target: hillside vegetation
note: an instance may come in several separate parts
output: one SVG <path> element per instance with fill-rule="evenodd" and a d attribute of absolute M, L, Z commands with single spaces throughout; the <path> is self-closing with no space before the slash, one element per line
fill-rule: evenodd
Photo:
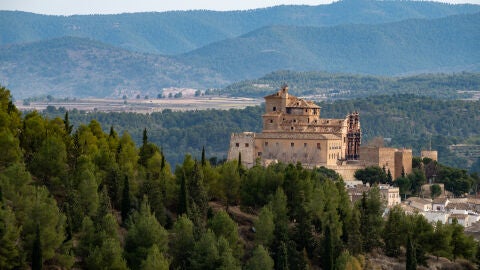
<path fill-rule="evenodd" d="M 231 80 L 241 80 L 247 78 L 256 78 L 272 71 L 279 70 L 343 72 L 385 75 L 401 75 L 416 73 L 480 71 L 479 61 L 480 57 L 480 33 L 477 28 L 480 23 L 480 13 L 469 15 L 460 15 L 431 20 L 408 20 L 394 23 L 375 25 L 345 25 L 329 27 L 268 26 L 241 36 L 215 43 L 177 57 L 185 63 L 202 63 L 203 66 L 220 73 Z"/>
<path fill-rule="evenodd" d="M 413 1 L 389 1 L 347 0 L 326 5 L 312 6 L 279 6 L 270 8 L 241 11 L 215 12 L 206 10 L 141 13 L 110 15 L 48 16 L 22 12 L 0 11 L 0 45 L 38 41 L 67 36 L 73 36 L 93 39 L 108 44 L 134 51 L 172 55 L 187 52 L 217 41 L 235 37 L 265 26 L 278 25 L 307 26 L 329 26 L 343 24 L 356 24 L 360 23 L 373 24 L 383 23 L 415 18 L 436 18 L 459 14 L 480 12 L 480 6 L 471 4 L 455 5 L 435 2 Z"/>
<path fill-rule="evenodd" d="M 106 97 L 111 96 L 122 97 L 117 93 L 122 90 L 139 91 L 155 96 L 165 87 L 175 86 L 184 87 L 206 87 L 226 84 L 221 76 L 204 68 L 181 63 L 168 57 L 150 54 L 137 53 L 121 49 L 87 39 L 68 37 L 21 45 L 4 46 L 0 51 L 0 81 L 12 88 L 15 98 L 21 98 L 45 95 L 52 95 L 60 97 Z"/>
<path fill-rule="evenodd" d="M 427 266 L 435 255 L 458 261 L 455 266 L 474 268 L 479 248 L 473 237 L 465 235 L 463 226 L 455 222 L 451 224 L 430 224 L 421 214 L 406 215 L 399 206 L 389 210 L 387 221 L 383 219 L 384 207 L 379 188 L 375 186 L 356 203 L 351 203 L 343 181 L 334 171 L 323 168 L 305 169 L 299 164 L 277 164 L 265 168 L 258 165 L 248 170 L 236 161 L 215 165 L 210 164 L 204 151 L 198 161 L 187 154 L 173 173 L 160 148 L 149 140 L 148 131 L 143 131 L 141 147 L 136 147 L 128 132 L 118 134 L 113 127 L 106 134 L 96 119 L 73 128 L 67 114 L 62 118 L 46 118 L 34 112 L 23 115 L 13 105 L 9 91 L 2 87 L 0 91 L 0 201 L 0 269 L 30 268 L 35 269 L 162 269 L 236 269 L 305 269 L 309 267 L 328 269 L 371 269 L 375 267 L 369 259 L 379 253 L 401 260 L 406 259 L 407 269 L 416 269 L 417 265 Z M 425 179 L 424 171 L 417 170 L 409 176 L 412 180 Z M 467 183 L 477 185 L 479 180 L 467 175 Z M 247 210 L 252 214 L 242 214 L 239 209 Z M 247 220 L 231 217 L 248 216 Z M 230 215 L 230 208 L 235 208 L 235 214 Z M 447 262 L 452 268 L 456 263 Z M 462 172 L 455 168 L 452 173 Z"/>
<path fill-rule="evenodd" d="M 467 91 L 479 91 L 480 87 L 480 73 L 470 73 L 466 72 L 449 74 L 424 74 L 407 76 L 391 77 L 345 74 L 340 73 L 310 72 L 277 71 L 266 75 L 260 78 L 252 80 L 239 81 L 217 91 L 218 93 L 233 96 L 258 97 L 262 97 L 274 92 L 284 83 L 288 83 L 290 92 L 295 95 L 300 96 L 308 96 L 311 98 L 321 99 L 325 98 L 332 99 L 348 99 L 386 94 L 411 94 L 434 97 L 443 99 L 464 98 L 468 98 L 472 97 L 472 92 Z"/>

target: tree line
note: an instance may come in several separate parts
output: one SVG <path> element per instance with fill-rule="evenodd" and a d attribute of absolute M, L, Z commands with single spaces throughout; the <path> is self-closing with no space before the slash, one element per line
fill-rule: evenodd
<path fill-rule="evenodd" d="M 374 138 L 379 136 L 392 139 L 386 146 L 412 148 L 416 156 L 420 155 L 420 150 L 431 148 L 438 151 L 440 162 L 448 166 L 466 169 L 472 172 L 480 172 L 480 160 L 472 158 L 468 159 L 456 156 L 447 146 L 462 143 L 479 144 L 480 125 L 471 124 L 480 118 L 480 101 L 440 100 L 423 96 L 409 95 L 382 95 L 364 98 L 318 103 L 322 107 L 321 118 L 344 118 L 348 112 L 359 110 L 362 129 L 362 143 L 366 143 Z M 190 111 L 178 112 L 169 110 L 145 115 L 132 113 L 107 113 L 99 112 L 87 113 L 75 110 L 69 112 L 72 124 L 76 127 L 83 123 L 87 123 L 94 119 L 101 124 L 105 132 L 113 125 L 118 132 L 129 131 L 137 145 L 141 145 L 142 131 L 146 127 L 151 141 L 161 147 L 168 161 L 174 166 L 182 162 L 185 152 L 199 159 L 203 145 L 210 155 L 218 160 L 224 159 L 228 150 L 231 133 L 247 131 L 260 132 L 262 128 L 261 116 L 264 112 L 264 106 L 256 106 L 243 109 Z M 43 114 L 50 118 L 63 117 L 66 109 L 50 107 Z"/>

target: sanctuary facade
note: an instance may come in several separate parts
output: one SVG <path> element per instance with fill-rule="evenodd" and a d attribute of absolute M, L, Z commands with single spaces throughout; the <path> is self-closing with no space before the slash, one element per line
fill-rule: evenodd
<path fill-rule="evenodd" d="M 353 174 L 356 170 L 362 169 L 366 166 L 374 165 L 391 167 L 398 175 L 402 170 L 409 174 L 411 170 L 411 150 L 403 157 L 404 150 L 387 151 L 393 155 L 386 164 L 381 164 L 386 158 L 375 158 L 375 153 L 370 149 L 367 154 L 368 160 L 361 160 L 361 133 L 359 112 L 348 113 L 344 119 L 321 118 L 320 114 L 321 108 L 313 102 L 296 97 L 288 93 L 288 86 L 284 84 L 278 92 L 265 97 L 265 112 L 262 116 L 263 124 L 263 130 L 259 133 L 249 132 L 235 133 L 231 135 L 230 145 L 227 159 L 232 160 L 240 157 L 243 165 L 250 168 L 258 162 L 266 167 L 273 162 L 294 163 L 300 162 L 304 167 L 311 168 L 323 166 L 336 171 L 346 180 L 354 180 Z M 382 156 L 385 151 L 377 151 L 377 155 Z"/>

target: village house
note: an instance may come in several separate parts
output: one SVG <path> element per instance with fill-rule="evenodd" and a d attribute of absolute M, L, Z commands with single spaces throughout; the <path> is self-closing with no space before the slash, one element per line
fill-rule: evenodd
<path fill-rule="evenodd" d="M 406 200 L 406 204 L 420 211 L 431 211 L 432 209 L 432 202 L 430 199 L 426 199 L 417 197 L 411 197 Z"/>

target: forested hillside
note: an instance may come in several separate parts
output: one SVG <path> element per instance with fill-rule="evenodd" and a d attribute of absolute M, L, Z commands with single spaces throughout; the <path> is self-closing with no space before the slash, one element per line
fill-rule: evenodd
<path fill-rule="evenodd" d="M 162 88 L 174 86 L 183 87 L 211 87 L 217 85 L 224 85 L 227 81 L 223 80 L 221 76 L 202 67 L 193 67 L 188 64 L 183 64 L 171 58 L 157 55 L 136 53 L 107 45 L 93 40 L 69 37 L 55 39 L 22 45 L 5 46 L 0 51 L 0 81 L 6 84 L 14 90 L 13 95 L 18 99 L 29 97 L 51 95 L 61 97 L 109 97 L 122 90 L 139 90 L 145 93 L 149 93 L 153 96 L 160 92 Z"/>
<path fill-rule="evenodd" d="M 319 26 L 329 26 L 343 24 L 356 24 L 360 23 L 375 24 L 396 21 L 413 18 L 436 18 L 459 14 L 480 12 L 480 6 L 468 4 L 456 5 L 434 2 L 412 1 L 382 1 L 350 0 L 336 2 L 327 5 L 311 6 L 279 6 L 270 8 L 241 11 L 216 12 L 208 10 L 140 13 L 109 15 L 58 16 L 48 16 L 22 12 L 0 11 L 0 45 L 30 42 L 69 36 L 88 38 L 133 51 L 173 55 L 187 52 L 217 41 L 235 37 L 265 26 L 274 25 Z"/>
<path fill-rule="evenodd" d="M 12 103 L 10 93 L 4 88 L 0 88 L 0 226 L 0 269 L 30 268 L 35 269 L 174 269 L 304 269 L 311 266 L 326 269 L 368 269 L 380 266 L 368 258 L 380 253 L 398 259 L 398 265 L 405 261 L 408 269 L 438 261 L 432 255 L 461 261 L 457 264 L 447 261 L 444 265 L 474 267 L 478 246 L 472 238 L 463 234 L 463 227 L 455 222 L 448 225 L 438 223 L 433 226 L 420 214 L 406 215 L 401 208 L 395 207 L 389 213 L 387 220 L 382 218 L 384 208 L 378 188 L 374 187 L 355 204 L 351 204 L 343 182 L 335 172 L 322 168 L 311 170 L 303 169 L 300 164 L 278 164 L 265 168 L 258 166 L 246 170 L 236 160 L 212 167 L 205 152 L 198 161 L 187 155 L 173 173 L 160 148 L 151 142 L 147 131 L 143 131 L 141 147 L 136 147 L 128 132 L 118 133 L 112 128 L 106 134 L 96 119 L 73 128 L 68 113 L 62 118 L 45 118 L 35 112 L 22 115 Z M 238 209 L 246 209 L 250 214 L 244 213 Z"/>
<path fill-rule="evenodd" d="M 350 112 L 356 110 L 360 112 L 363 143 L 367 142 L 373 138 L 379 136 L 392 139 L 389 146 L 413 148 L 415 155 L 419 155 L 420 150 L 429 148 L 431 143 L 432 148 L 438 150 L 440 162 L 454 167 L 467 168 L 471 165 L 461 158 L 455 156 L 448 149 L 448 145 L 461 143 L 471 138 L 477 138 L 480 133 L 480 127 L 476 124 L 480 119 L 480 102 L 452 100 L 441 100 L 422 96 L 406 95 L 384 95 L 365 98 L 318 103 L 322 107 L 321 118 L 343 118 Z M 106 131 L 111 126 L 120 131 L 128 130 L 137 144 L 141 143 L 142 131 L 145 127 L 148 131 L 150 140 L 161 147 L 168 161 L 174 165 L 182 162 L 184 153 L 189 153 L 196 157 L 200 157 L 200 150 L 204 146 L 211 157 L 215 156 L 219 160 L 225 158 L 228 150 L 231 132 L 249 131 L 260 132 L 262 128 L 261 116 L 264 112 L 263 107 L 249 107 L 243 110 L 214 110 L 177 112 L 167 111 L 145 115 L 129 113 L 81 113 L 77 111 L 70 112 L 70 119 L 75 126 L 95 119 L 100 122 Z M 46 113 L 49 118 L 57 116 L 61 118 L 66 111 L 50 109 Z"/>
<path fill-rule="evenodd" d="M 388 24 L 368 25 L 364 24 L 327 27 L 271 26 L 262 28 L 236 38 L 221 41 L 182 55 L 176 58 L 186 63 L 201 63 L 206 67 L 217 72 L 234 81 L 249 78 L 255 78 L 276 70 L 345 72 L 384 75 L 397 75 L 419 73 L 472 71 L 480 71 L 479 61 L 480 53 L 478 46 L 480 39 L 478 28 L 480 21 L 480 13 L 469 15 L 459 15 L 431 20 L 407 20 Z"/>
<path fill-rule="evenodd" d="M 290 92 L 295 95 L 318 99 L 348 99 L 365 97 L 375 95 L 402 94 L 412 94 L 445 99 L 472 98 L 472 91 L 479 91 L 480 87 L 480 73 L 467 73 L 467 72 L 448 74 L 425 74 L 395 77 L 386 77 L 336 73 L 316 72 L 276 71 L 266 75 L 258 79 L 241 81 L 232 84 L 217 91 L 220 94 L 234 96 L 257 97 L 263 97 L 274 92 L 284 83 L 288 83 Z"/>

